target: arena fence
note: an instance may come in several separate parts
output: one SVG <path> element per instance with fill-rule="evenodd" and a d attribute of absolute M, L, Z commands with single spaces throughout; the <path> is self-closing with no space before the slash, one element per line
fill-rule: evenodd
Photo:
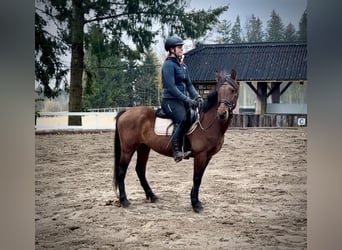
<path fill-rule="evenodd" d="M 118 111 L 112 112 L 64 112 L 41 112 L 39 117 L 36 120 L 35 128 L 37 132 L 38 131 L 65 130 L 69 131 L 76 130 L 74 131 L 83 130 L 115 130 L 115 117 Z M 68 126 L 68 116 L 81 116 L 82 122 L 82 126 Z"/>
<path fill-rule="evenodd" d="M 68 131 L 77 131 L 100 130 L 115 130 L 115 118 L 118 112 L 118 110 L 111 112 L 41 112 L 36 121 L 35 128 L 36 131 L 59 131 L 63 130 Z M 235 128 L 260 127 L 307 127 L 307 114 L 267 114 L 263 115 L 243 113 L 241 114 L 234 114 L 231 125 L 230 127 Z M 82 126 L 68 126 L 68 116 L 81 116 L 82 120 Z"/>
<path fill-rule="evenodd" d="M 307 114 L 267 114 L 263 115 L 257 114 L 234 114 L 232 120 L 231 127 L 288 127 L 307 127 Z"/>

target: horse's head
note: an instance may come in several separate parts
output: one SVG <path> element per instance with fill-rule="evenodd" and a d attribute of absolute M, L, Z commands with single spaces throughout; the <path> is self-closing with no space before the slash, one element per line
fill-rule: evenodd
<path fill-rule="evenodd" d="M 217 115 L 219 119 L 223 120 L 227 120 L 229 116 L 232 112 L 236 106 L 237 100 L 238 100 L 239 90 L 239 85 L 236 80 L 236 72 L 233 68 L 230 73 L 231 74 L 222 75 L 221 73 L 217 72 L 215 73 L 216 83 L 217 81 L 216 88 L 216 89 L 218 97 L 218 101 L 219 105 L 217 111 Z"/>

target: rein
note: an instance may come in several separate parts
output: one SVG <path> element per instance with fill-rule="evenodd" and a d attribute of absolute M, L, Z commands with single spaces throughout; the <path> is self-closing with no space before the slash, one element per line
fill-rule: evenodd
<path fill-rule="evenodd" d="M 208 127 L 206 128 L 205 129 L 201 123 L 201 119 L 198 120 L 198 123 L 201 129 L 203 130 L 207 130 L 208 129 L 213 125 L 217 118 L 217 116 L 215 116 L 215 117 Z M 199 114 L 200 116 L 200 113 Z"/>
<path fill-rule="evenodd" d="M 198 123 L 200 127 L 202 130 L 206 130 L 209 129 L 215 122 L 217 118 L 218 120 L 218 116 L 216 115 L 214 119 L 211 122 L 208 127 L 204 128 L 201 122 L 202 119 L 200 119 L 202 118 L 198 119 Z M 227 105 L 229 108 L 229 115 L 231 115 L 232 111 L 235 108 L 231 109 L 231 106 L 235 106 L 228 101 L 229 100 L 223 100 L 226 101 L 230 104 L 229 105 L 224 102 L 223 103 Z M 200 117 L 200 113 L 198 113 L 199 115 Z M 221 99 L 220 104 L 222 101 Z M 203 119 L 203 116 L 202 117 Z"/>

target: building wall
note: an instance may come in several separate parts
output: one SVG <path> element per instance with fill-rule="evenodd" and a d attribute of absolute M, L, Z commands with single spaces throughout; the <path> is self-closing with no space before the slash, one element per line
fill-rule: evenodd
<path fill-rule="evenodd" d="M 307 87 L 308 83 L 306 81 L 302 83 L 294 82 L 280 97 L 280 103 L 289 104 L 307 104 Z M 240 82 L 240 92 L 238 104 L 240 112 L 254 113 L 256 106 L 257 97 L 253 90 L 244 82 Z M 204 99 L 210 92 L 215 90 L 215 83 L 194 83 L 195 87 Z M 267 100 L 267 103 L 271 103 L 272 100 L 270 95 Z M 286 83 L 285 81 L 281 86 L 283 89 Z M 253 83 L 253 84 L 256 89 L 256 83 Z"/>

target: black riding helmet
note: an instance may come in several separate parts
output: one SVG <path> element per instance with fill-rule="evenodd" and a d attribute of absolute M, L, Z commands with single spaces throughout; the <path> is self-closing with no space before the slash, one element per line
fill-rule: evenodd
<path fill-rule="evenodd" d="M 184 44 L 182 39 L 178 38 L 180 37 L 173 36 L 171 37 L 170 37 L 166 40 L 165 45 L 165 50 L 168 51 L 169 51 L 169 49 L 177 46 L 182 45 Z"/>

